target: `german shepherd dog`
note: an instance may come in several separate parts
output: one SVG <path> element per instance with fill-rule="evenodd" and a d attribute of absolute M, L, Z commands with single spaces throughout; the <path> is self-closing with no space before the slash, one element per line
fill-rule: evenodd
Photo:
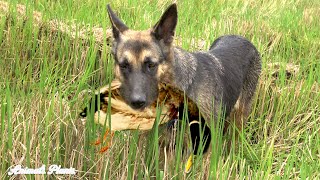
<path fill-rule="evenodd" d="M 114 40 L 112 46 L 112 53 L 115 60 L 115 75 L 121 82 L 120 93 L 125 102 L 131 106 L 134 110 L 141 110 L 155 102 L 157 100 L 159 83 L 164 83 L 176 88 L 185 93 L 188 98 L 196 104 L 203 120 L 206 124 L 204 128 L 207 139 L 204 148 L 204 152 L 208 149 L 210 142 L 210 121 L 220 118 L 226 119 L 230 116 L 234 116 L 237 128 L 241 129 L 245 122 L 250 112 L 251 104 L 256 88 L 261 70 L 261 62 L 259 53 L 253 44 L 249 41 L 242 37 L 234 35 L 223 36 L 214 41 L 209 50 L 205 52 L 189 52 L 173 45 L 175 30 L 177 23 L 177 8 L 176 4 L 172 4 L 164 13 L 158 22 L 148 30 L 140 31 L 131 30 L 120 20 L 108 5 L 108 14 L 112 25 L 112 29 Z M 194 117 L 189 117 L 190 129 L 193 147 L 193 154 L 197 153 L 199 142 L 200 123 L 192 123 L 192 120 L 198 120 L 199 116 Z M 229 121 L 225 120 L 224 130 L 228 127 Z"/>

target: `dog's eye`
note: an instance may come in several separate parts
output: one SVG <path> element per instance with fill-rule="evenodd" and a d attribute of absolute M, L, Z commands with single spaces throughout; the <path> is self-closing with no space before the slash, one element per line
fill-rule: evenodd
<path fill-rule="evenodd" d="M 152 71 L 156 69 L 158 65 L 159 64 L 150 61 L 148 62 L 146 62 L 146 66 L 149 71 Z"/>
<path fill-rule="evenodd" d="M 145 66 L 150 70 L 152 70 L 156 68 L 158 64 L 159 63 L 152 62 L 150 58 L 148 57 L 146 57 L 145 62 Z"/>
<path fill-rule="evenodd" d="M 148 64 L 148 68 L 151 69 L 156 67 L 156 63 L 150 62 Z"/>
<path fill-rule="evenodd" d="M 128 67 L 130 66 L 128 62 L 124 62 L 120 64 L 119 65 L 120 68 L 125 70 L 130 68 Z"/>

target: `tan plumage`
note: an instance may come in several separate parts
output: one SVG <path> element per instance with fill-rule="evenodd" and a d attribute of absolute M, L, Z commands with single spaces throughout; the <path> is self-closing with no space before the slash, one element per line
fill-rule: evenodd
<path fill-rule="evenodd" d="M 177 118 L 178 107 L 183 100 L 183 94 L 179 91 L 170 87 L 170 86 L 163 84 L 159 84 L 159 94 L 158 101 L 154 103 L 149 107 L 146 108 L 142 111 L 138 111 L 133 109 L 128 105 L 124 101 L 121 97 L 119 93 L 119 89 L 121 84 L 119 80 L 113 80 L 110 85 L 101 88 L 97 94 L 100 93 L 100 95 L 106 95 L 102 98 L 106 101 L 100 104 L 101 109 L 95 112 L 94 117 L 95 122 L 102 125 L 106 124 L 107 127 L 112 131 L 131 130 L 135 129 L 144 130 L 150 130 L 153 126 L 157 116 L 157 102 L 158 102 L 158 109 L 161 110 L 159 122 L 161 124 L 165 123 L 172 119 Z M 110 93 L 111 119 L 111 124 L 109 121 L 110 118 L 107 117 L 109 97 Z"/>

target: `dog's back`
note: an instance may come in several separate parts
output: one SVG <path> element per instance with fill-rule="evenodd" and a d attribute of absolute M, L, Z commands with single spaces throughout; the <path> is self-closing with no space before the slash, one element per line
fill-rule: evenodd
<path fill-rule="evenodd" d="M 175 62 L 175 76 L 176 82 L 198 106 L 203 115 L 206 120 L 210 118 L 212 109 L 215 117 L 220 116 L 222 111 L 226 117 L 230 115 L 232 109 L 236 109 L 238 113 L 242 115 L 246 118 L 248 116 L 251 105 L 252 98 L 254 94 L 261 69 L 260 55 L 254 46 L 247 40 L 239 36 L 229 35 L 218 38 L 211 46 L 208 52 L 202 52 L 188 53 L 180 49 L 176 49 Z M 182 76 L 187 76 L 188 81 L 184 81 Z M 244 118 L 239 118 L 242 122 Z"/>
<path fill-rule="evenodd" d="M 219 59 L 224 70 L 225 74 L 220 77 L 222 81 L 224 91 L 223 97 L 223 101 L 226 107 L 226 113 L 229 113 L 235 104 L 238 99 L 239 103 L 249 109 L 251 105 L 251 101 L 257 86 L 258 80 L 261 70 L 261 62 L 259 53 L 253 44 L 250 41 L 240 36 L 229 35 L 231 36 L 224 36 L 219 38 L 214 42 L 210 48 L 209 52 Z"/>

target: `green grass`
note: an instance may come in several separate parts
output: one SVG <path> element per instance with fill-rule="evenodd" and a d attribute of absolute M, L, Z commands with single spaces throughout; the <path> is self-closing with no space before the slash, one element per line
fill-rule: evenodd
<path fill-rule="evenodd" d="M 240 135 L 238 144 L 227 151 L 225 139 L 233 137 L 222 137 L 217 130 L 212 132 L 214 137 L 210 153 L 202 157 L 198 155 L 191 173 L 184 174 L 184 163 L 188 157 L 187 153 L 182 154 L 182 148 L 186 152 L 190 151 L 190 144 L 184 142 L 186 131 L 178 131 L 176 137 L 177 143 L 177 151 L 168 151 L 165 162 L 163 143 L 157 144 L 169 134 L 160 126 L 145 134 L 137 131 L 116 132 L 112 147 L 104 154 L 97 153 L 99 148 L 90 145 L 98 137 L 103 136 L 105 127 L 93 123 L 92 118 L 88 118 L 86 125 L 82 125 L 78 115 L 90 97 L 84 90 L 94 90 L 109 83 L 112 79 L 112 60 L 107 42 L 106 33 L 101 54 L 91 37 L 85 42 L 78 37 L 79 31 L 73 39 L 64 33 L 46 31 L 49 27 L 38 28 L 31 19 L 24 21 L 20 20 L 14 7 L 18 3 L 26 5 L 27 15 L 32 17 L 32 11 L 36 10 L 42 13 L 44 23 L 55 18 L 64 22 L 73 22 L 81 26 L 110 28 L 106 10 L 107 1 L 81 1 L 77 0 L 51 1 L 42 0 L 34 1 L 11 0 L 10 13 L 1 16 L 0 25 L 0 160 L 0 179 L 8 179 L 7 171 L 10 166 L 20 164 L 34 169 L 44 164 L 48 166 L 54 164 L 67 168 L 72 167 L 79 171 L 74 175 L 66 175 L 57 177 L 82 179 L 105 178 L 148 179 L 152 178 L 201 179 L 210 177 L 214 179 L 320 179 L 320 37 L 320 2 L 316 0 L 289 0 L 257 1 L 251 0 L 243 1 L 237 0 L 193 1 L 178 1 L 178 23 L 176 34 L 182 47 L 190 50 L 207 49 L 217 37 L 227 34 L 239 34 L 251 40 L 262 54 L 263 70 L 251 114 L 246 127 Z M 148 28 L 155 24 L 171 1 L 124 1 L 116 0 L 111 2 L 112 7 L 130 28 L 139 30 Z M 52 178 L 56 175 L 46 176 L 22 175 L 16 178 Z M 294 72 L 289 69 L 294 65 L 300 69 Z M 278 68 L 273 63 L 281 63 Z"/>

